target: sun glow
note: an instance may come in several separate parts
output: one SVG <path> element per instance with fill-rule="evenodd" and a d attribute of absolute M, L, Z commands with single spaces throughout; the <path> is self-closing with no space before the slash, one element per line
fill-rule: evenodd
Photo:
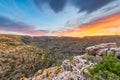
<path fill-rule="evenodd" d="M 120 14 L 119 14 L 112 16 L 102 19 L 96 21 L 91 24 L 84 26 L 82 26 L 78 28 L 66 31 L 63 33 L 59 35 L 61 36 L 65 36 L 78 37 L 89 36 L 104 35 L 120 35 Z"/>

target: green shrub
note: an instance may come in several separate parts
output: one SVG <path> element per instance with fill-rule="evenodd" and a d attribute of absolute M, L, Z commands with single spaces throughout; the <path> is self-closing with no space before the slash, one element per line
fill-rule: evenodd
<path fill-rule="evenodd" d="M 116 58 L 118 57 L 112 56 L 106 56 L 102 59 L 104 60 L 99 61 L 97 65 L 93 66 L 93 68 L 88 68 L 88 69 L 92 76 L 90 76 L 94 79 L 92 80 L 98 80 L 96 79 L 100 80 L 102 80 L 98 78 L 101 77 L 101 76 L 98 75 L 105 75 L 107 73 L 108 73 L 106 79 L 109 80 L 113 80 L 115 79 L 110 79 L 108 78 L 112 78 L 113 73 L 114 75 L 119 77 L 119 80 L 120 80 L 120 60 L 118 59 Z M 103 77 L 103 79 L 104 80 L 104 78 L 103 76 L 102 77 Z M 116 78 L 115 80 L 117 80 Z"/>
<path fill-rule="evenodd" d="M 113 73 L 108 71 L 102 71 L 104 72 L 100 71 L 98 72 L 100 73 L 96 73 L 92 78 L 92 80 L 120 80 L 120 77 Z"/>

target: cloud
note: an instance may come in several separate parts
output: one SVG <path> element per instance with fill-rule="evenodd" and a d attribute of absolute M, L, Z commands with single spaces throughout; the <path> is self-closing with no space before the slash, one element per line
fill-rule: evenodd
<path fill-rule="evenodd" d="M 66 3 L 66 0 L 51 0 L 50 3 L 50 7 L 56 12 L 62 11 Z"/>
<path fill-rule="evenodd" d="M 44 30 L 36 30 L 34 26 L 31 26 L 25 23 L 21 22 L 16 22 L 6 17 L 2 16 L 0 16 L 0 31 L 10 31 L 17 32 L 25 34 L 34 35 L 44 35 L 48 33 L 50 31 Z"/>
<path fill-rule="evenodd" d="M 40 9 L 46 4 L 48 4 L 53 11 L 57 13 L 58 12 L 62 11 L 66 5 L 67 1 L 68 0 L 34 0 L 34 2 Z"/>
<path fill-rule="evenodd" d="M 77 14 L 78 16 L 73 20 L 68 20 L 65 24 L 65 26 L 70 27 L 74 27 L 74 28 L 79 26 L 80 27 L 84 25 L 92 24 L 97 22 L 97 20 L 103 19 L 109 17 L 109 16 L 119 14 L 120 13 L 119 9 L 120 11 L 120 1 L 116 0 L 117 1 L 114 1 L 108 4 L 97 10 L 93 12 L 88 14 L 87 12 L 81 12 Z M 85 14 L 82 14 L 83 13 Z"/>
<path fill-rule="evenodd" d="M 75 6 L 81 10 L 79 11 L 83 11 L 92 12 L 99 9 L 109 3 L 113 1 L 114 0 L 74 0 L 76 1 L 72 4 Z"/>
<path fill-rule="evenodd" d="M 30 31 L 34 29 L 34 27 L 33 27 L 21 22 L 16 22 L 6 17 L 2 16 L 0 16 L 0 28 L 6 29 L 6 30 L 10 31 L 14 30 L 18 31 L 22 31 L 23 32 L 27 30 L 28 31 Z"/>
<path fill-rule="evenodd" d="M 61 34 L 58 35 L 63 36 L 79 37 L 87 36 L 102 35 L 116 35 L 116 34 L 120 35 L 120 21 L 119 17 L 120 19 L 120 14 L 118 13 L 119 14 L 115 14 L 108 17 L 97 20 L 90 23 L 85 24 L 77 27 L 77 28 L 66 30 L 66 31 L 61 33 Z"/>
<path fill-rule="evenodd" d="M 75 7 L 79 9 L 79 12 L 82 11 L 92 12 L 99 9 L 109 3 L 113 1 L 114 0 L 34 0 L 35 5 L 36 5 L 41 9 L 45 4 L 49 5 L 52 10 L 57 13 L 58 12 L 62 11 L 67 4 L 68 3 Z"/>
<path fill-rule="evenodd" d="M 35 30 L 27 33 L 33 36 L 46 36 L 48 32 L 49 34 L 49 31 L 47 30 Z"/>

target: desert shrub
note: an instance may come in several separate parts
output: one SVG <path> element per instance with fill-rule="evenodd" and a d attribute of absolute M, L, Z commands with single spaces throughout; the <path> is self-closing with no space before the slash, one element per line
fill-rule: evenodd
<path fill-rule="evenodd" d="M 46 72 L 46 77 L 49 77 L 50 73 L 48 69 Z"/>
<path fill-rule="evenodd" d="M 60 65 L 57 69 L 56 71 L 55 69 L 55 74 L 57 74 L 61 72 L 61 67 Z"/>
<path fill-rule="evenodd" d="M 5 50 L 3 50 L 0 48 L 1 49 L 0 52 L 0 67 L 1 71 L 0 76 L 0 80 L 10 80 L 12 77 L 12 80 L 17 80 L 21 78 L 22 76 L 29 77 L 33 75 L 34 73 L 40 69 L 44 69 L 49 67 L 49 66 L 54 64 L 55 63 L 51 61 L 54 61 L 54 53 L 52 53 L 49 51 L 33 46 L 23 45 L 25 46 L 16 46 L 15 48 L 11 48 L 9 51 L 9 49 Z M 41 58 L 44 57 L 43 59 Z"/>

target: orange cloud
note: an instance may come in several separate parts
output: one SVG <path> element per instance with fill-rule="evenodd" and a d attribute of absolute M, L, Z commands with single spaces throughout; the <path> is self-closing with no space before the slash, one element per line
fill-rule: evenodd
<path fill-rule="evenodd" d="M 98 20 L 93 23 L 83 26 L 79 27 L 80 28 L 73 29 L 66 31 L 61 34 L 58 35 L 60 36 L 64 36 L 79 37 L 88 36 L 103 35 L 113 35 L 117 34 L 120 35 L 120 14 L 115 14 L 117 15 L 110 16 L 106 18 Z"/>

